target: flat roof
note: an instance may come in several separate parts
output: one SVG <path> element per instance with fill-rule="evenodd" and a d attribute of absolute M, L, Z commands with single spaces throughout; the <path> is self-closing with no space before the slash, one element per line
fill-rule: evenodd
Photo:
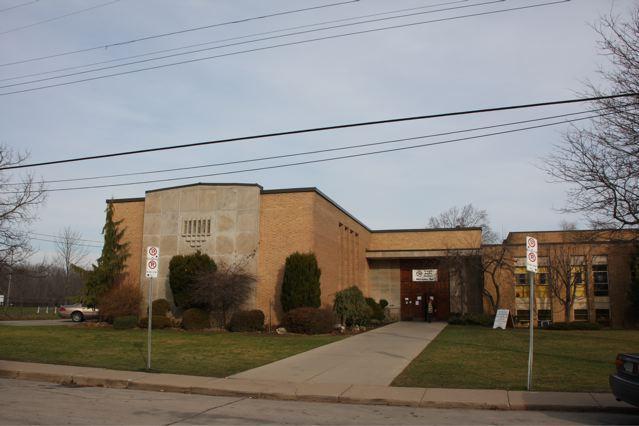
<path fill-rule="evenodd" d="M 395 229 L 379 229 L 375 230 L 371 229 L 341 206 L 317 188 L 315 187 L 297 187 L 291 188 L 269 189 L 265 190 L 262 186 L 256 183 L 193 183 L 191 184 L 148 190 L 144 193 L 151 193 L 168 190 L 185 188 L 197 186 L 252 186 L 260 188 L 260 193 L 266 195 L 273 194 L 313 192 L 321 197 L 361 226 L 368 231 L 372 233 L 389 233 L 412 232 L 437 232 L 460 231 L 481 231 L 482 227 L 467 227 L 445 228 L 417 228 Z M 106 203 L 117 203 L 124 202 L 145 201 L 144 197 L 138 198 L 107 199 Z"/>

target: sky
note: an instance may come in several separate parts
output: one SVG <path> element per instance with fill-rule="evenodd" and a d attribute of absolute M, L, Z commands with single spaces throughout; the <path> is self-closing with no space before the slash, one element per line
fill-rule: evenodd
<path fill-rule="evenodd" d="M 460 16 L 548 3 L 553 0 L 427 0 L 341 0 L 118 0 L 0 0 L 0 87 L 87 70 L 91 67 L 15 79 L 22 76 L 185 46 L 301 26 L 306 28 L 273 33 L 268 36 L 429 11 L 421 14 L 258 41 L 256 36 L 198 47 L 216 49 L 56 79 L 0 88 L 0 143 L 16 151 L 29 153 L 29 163 L 346 123 L 566 99 L 583 96 L 586 81 L 605 87 L 597 71 L 610 65 L 597 47 L 598 36 L 591 26 L 604 14 L 627 15 L 635 0 L 576 0 L 519 10 L 465 17 Z M 389 153 L 275 169 L 105 188 L 49 192 L 29 230 L 41 234 L 58 235 L 65 226 L 79 232 L 90 246 L 87 262 L 98 257 L 106 198 L 143 197 L 146 190 L 198 182 L 255 182 L 267 189 L 315 186 L 372 229 L 425 227 L 429 218 L 451 207 L 470 203 L 488 212 L 494 230 L 504 238 L 509 231 L 557 229 L 563 219 L 586 226 L 581 217 L 564 214 L 567 186 L 551 181 L 543 169 L 544 160 L 561 141 L 570 124 L 561 125 Z M 28 173 L 43 181 L 89 177 L 211 164 L 442 133 L 587 110 L 587 104 L 577 104 L 425 120 L 271 138 L 130 156 L 38 167 L 3 173 L 7 180 L 16 181 Z M 88 181 L 47 183 L 46 189 L 187 177 L 302 161 L 445 140 L 501 130 L 495 129 L 293 158 Z M 235 54 L 173 66 L 20 93 L 10 92 L 169 63 L 311 39 L 412 23 L 416 25 Z M 132 43 L 102 47 L 134 39 L 232 21 L 239 22 Z M 54 257 L 54 244 L 33 239 L 34 261 Z M 101 46 L 91 51 L 8 65 L 13 62 Z M 306 25 L 399 10 L 411 10 L 310 27 Z M 250 18 L 317 6 L 325 7 L 265 18 Z M 241 45 L 222 47 L 237 41 L 252 41 Z"/>

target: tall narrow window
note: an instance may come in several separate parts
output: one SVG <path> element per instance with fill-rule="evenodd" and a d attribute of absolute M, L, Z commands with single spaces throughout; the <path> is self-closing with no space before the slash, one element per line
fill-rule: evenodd
<path fill-rule="evenodd" d="M 609 285 L 608 264 L 608 260 L 606 255 L 601 255 L 599 256 L 593 256 L 593 264 L 592 268 L 593 272 L 594 288 L 594 292 L 595 296 L 609 296 Z"/>

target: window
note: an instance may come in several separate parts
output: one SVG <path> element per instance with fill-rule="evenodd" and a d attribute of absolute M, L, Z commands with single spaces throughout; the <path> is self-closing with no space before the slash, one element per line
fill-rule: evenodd
<path fill-rule="evenodd" d="M 538 284 L 543 285 L 548 285 L 547 274 L 546 272 L 542 272 L 537 275 L 538 277 Z"/>
<path fill-rule="evenodd" d="M 608 325 L 610 324 L 610 313 L 609 309 L 596 309 L 595 314 L 597 324 L 598 323 Z"/>
<path fill-rule="evenodd" d="M 589 316 L 588 314 L 588 310 L 586 309 L 575 309 L 574 312 L 574 320 L 577 321 L 588 321 Z"/>
<path fill-rule="evenodd" d="M 595 264 L 593 266 L 594 290 L 595 296 L 609 296 L 608 270 L 607 264 Z"/>
<path fill-rule="evenodd" d="M 526 322 L 530 321 L 530 311 L 528 310 L 517 310 L 517 320 L 518 322 L 522 322 L 522 321 Z"/>
<path fill-rule="evenodd" d="M 527 277 L 526 273 L 517 273 L 516 276 L 516 283 L 519 285 L 527 285 Z"/>
<path fill-rule="evenodd" d="M 538 320 L 541 321 L 551 321 L 552 319 L 552 311 L 550 310 L 548 310 L 543 309 L 538 310 Z"/>

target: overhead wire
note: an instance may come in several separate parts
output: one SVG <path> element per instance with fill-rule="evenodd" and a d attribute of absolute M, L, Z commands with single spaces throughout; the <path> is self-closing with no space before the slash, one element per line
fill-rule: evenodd
<path fill-rule="evenodd" d="M 33 240 L 42 242 L 46 242 L 50 243 L 57 244 L 61 243 L 63 241 L 45 239 L 41 238 L 33 237 L 29 237 L 30 240 Z M 78 243 L 74 245 L 91 248 L 102 248 L 102 246 L 93 245 Z"/>
<path fill-rule="evenodd" d="M 523 124 L 592 113 L 605 110 L 608 108 L 600 108 L 570 113 L 560 114 L 530 119 L 464 129 L 437 133 L 421 136 L 396 139 L 378 142 L 374 142 L 322 149 L 293 153 L 267 156 L 248 159 L 196 165 L 190 166 L 134 172 L 95 176 L 72 178 L 45 180 L 38 182 L 42 184 L 62 183 L 106 179 L 173 172 L 240 164 L 293 157 L 361 148 L 401 142 L 419 139 L 447 136 L 455 134 L 471 132 L 515 125 Z M 23 183 L 15 182 L 6 182 L 2 186 L 19 186 Z"/>
<path fill-rule="evenodd" d="M 181 34 L 196 31 L 235 24 L 242 23 L 274 17 L 337 6 L 342 5 L 359 2 L 361 0 L 349 0 L 336 3 L 321 5 L 299 9 L 288 10 L 279 12 L 274 12 L 269 14 L 217 23 L 174 31 L 146 36 L 133 39 L 80 49 L 31 58 L 0 64 L 1 67 L 49 59 L 97 50 L 102 50 L 114 47 L 127 45 L 158 38 Z"/>
<path fill-rule="evenodd" d="M 10 33 L 22 30 L 61 19 L 89 11 L 104 7 L 118 2 L 121 0 L 111 0 L 111 1 L 103 3 L 86 8 L 79 10 L 74 11 L 69 13 L 54 17 L 32 23 L 0 32 L 0 35 L 4 35 Z"/>
<path fill-rule="evenodd" d="M 48 237 L 58 239 L 64 239 L 64 237 L 59 235 L 55 235 L 42 233 L 34 232 L 26 232 L 32 235 L 35 235 L 44 237 Z M 98 243 L 102 243 L 102 241 L 93 240 L 81 238 L 73 238 L 73 240 L 89 242 Z"/>
<path fill-rule="evenodd" d="M 345 24 L 336 25 L 284 34 L 270 36 L 252 40 L 231 43 L 223 45 L 210 47 L 156 57 L 142 60 L 138 60 L 114 65 L 106 66 L 49 77 L 4 85 L 0 85 L 0 89 L 43 82 L 101 71 L 118 68 L 166 59 L 208 51 L 215 50 L 282 38 L 329 30 L 389 20 L 409 17 L 418 15 L 438 13 L 441 12 L 505 2 L 507 0 L 491 0 L 483 2 L 426 11 L 416 12 L 408 14 L 389 17 L 380 18 Z M 10 78 L 13 80 L 26 77 L 24 76 Z M 93 65 L 89 64 L 80 66 L 83 68 Z M 48 71 L 47 74 L 60 71 Z"/>
<path fill-rule="evenodd" d="M 32 0 L 30 1 L 24 2 L 19 4 L 1 9 L 0 8 L 0 13 L 3 12 L 19 8 L 27 6 L 38 2 L 40 0 Z"/>
<path fill-rule="evenodd" d="M 552 2 L 495 10 L 491 11 L 423 21 L 409 23 L 358 31 L 289 42 L 243 50 L 221 54 L 185 60 L 119 72 L 63 82 L 29 88 L 0 93 L 0 96 L 31 92 L 44 89 L 64 86 L 113 77 L 187 64 L 208 60 L 242 54 L 268 50 L 284 47 L 298 45 L 339 38 L 365 34 L 394 29 L 404 28 L 428 24 L 455 20 L 496 14 L 548 6 L 569 2 L 570 0 L 557 0 Z M 154 60 L 165 59 L 166 57 L 178 55 L 178 54 L 163 57 L 144 60 L 123 64 L 117 66 L 125 66 Z M 88 72 L 93 72 L 113 67 L 111 66 L 98 69 L 89 70 Z M 22 84 L 30 84 L 30 82 L 23 82 Z M 55 77 L 62 78 L 66 75 Z"/>
<path fill-rule="evenodd" d="M 182 50 L 190 48 L 225 42 L 232 41 L 295 30 L 329 24 L 359 19 L 363 19 L 369 17 L 385 15 L 407 11 L 426 9 L 436 7 L 467 2 L 470 0 L 455 0 L 457 1 L 447 2 L 411 8 L 399 9 L 371 14 L 331 20 L 273 30 L 254 33 L 239 36 L 231 37 L 170 48 L 105 60 L 95 62 L 86 64 L 71 66 L 50 70 L 10 77 L 0 78 L 0 82 L 15 80 L 83 68 L 131 59 Z M 256 42 L 260 40 L 253 40 L 250 42 Z M 11 64 L 0 64 L 2 66 Z"/>
<path fill-rule="evenodd" d="M 158 179 L 141 181 L 85 186 L 44 189 L 43 192 L 57 192 L 118 187 L 126 186 L 195 179 L 201 178 L 267 170 L 310 164 L 375 155 L 447 144 L 513 133 L 542 128 L 595 118 L 607 114 L 599 114 L 585 117 L 573 118 L 569 120 L 563 120 L 558 122 L 548 123 L 514 129 L 471 136 L 421 144 L 386 149 L 326 158 L 279 164 L 275 165 L 205 174 L 181 177 Z M 2 191 L 0 194 L 10 194 L 19 193 L 19 191 Z M 412 139 L 419 139 L 425 137 L 416 137 Z"/>
<path fill-rule="evenodd" d="M 53 160 L 0 167 L 0 170 L 20 169 L 100 159 L 179 149 L 201 146 L 261 139 L 284 136 L 320 132 L 334 130 L 413 121 L 438 118 L 459 116 L 524 109 L 535 108 L 556 105 L 563 105 L 604 100 L 639 96 L 639 93 L 625 93 L 620 94 L 583 98 L 579 98 L 542 102 L 494 107 L 422 115 L 391 118 L 378 120 L 357 122 L 310 128 L 299 129 L 220 139 L 176 145 L 147 148 L 103 154 L 98 154 L 57 160 Z"/>

